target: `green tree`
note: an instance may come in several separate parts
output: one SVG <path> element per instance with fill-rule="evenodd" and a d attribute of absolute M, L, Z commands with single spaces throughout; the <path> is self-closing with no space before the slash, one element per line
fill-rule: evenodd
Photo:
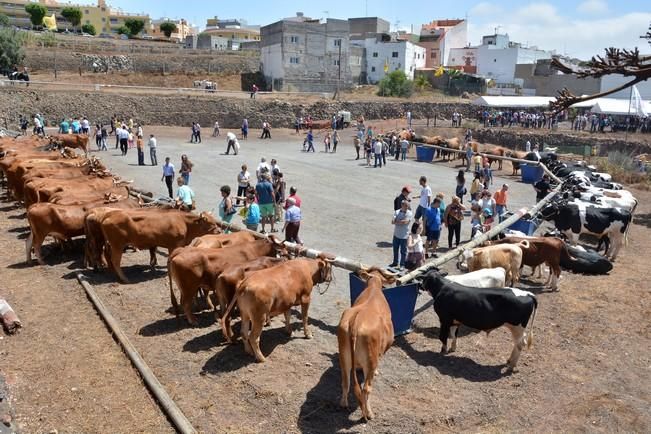
<path fill-rule="evenodd" d="M 144 21 L 140 19 L 136 19 L 128 18 L 130 19 L 126 19 L 123 26 L 129 29 L 129 33 L 131 36 L 135 36 L 139 34 L 144 28 Z"/>
<path fill-rule="evenodd" d="M 82 32 L 95 36 L 97 33 L 95 27 L 91 24 L 85 24 L 81 26 Z"/>
<path fill-rule="evenodd" d="M 25 6 L 25 10 L 30 16 L 30 20 L 34 28 L 35 27 L 41 27 L 43 24 L 43 19 L 46 15 L 48 11 L 46 7 L 38 3 L 30 3 Z"/>
<path fill-rule="evenodd" d="M 432 87 L 429 81 L 426 76 L 421 74 L 414 78 L 414 86 L 417 90 L 421 92 Z"/>
<path fill-rule="evenodd" d="M 130 29 L 123 25 L 117 29 L 117 33 L 121 35 L 124 35 L 131 36 Z"/>
<path fill-rule="evenodd" d="M 82 12 L 79 8 L 73 7 L 66 7 L 62 9 L 61 14 L 64 18 L 72 24 L 73 28 L 77 28 L 81 22 L 82 16 Z"/>
<path fill-rule="evenodd" d="M 0 28 L 0 71 L 4 73 L 10 71 L 13 66 L 21 64 L 24 58 L 24 53 L 22 47 L 23 32 L 18 32 L 15 30 L 7 28 Z"/>
<path fill-rule="evenodd" d="M 7 15 L 3 14 L 0 13 L 0 27 L 6 27 L 10 25 L 9 17 Z"/>
<path fill-rule="evenodd" d="M 174 33 L 177 29 L 177 27 L 175 23 L 168 21 L 167 22 L 163 22 L 160 26 L 160 30 L 164 33 L 167 38 L 170 38 L 172 33 Z"/>
<path fill-rule="evenodd" d="M 413 93 L 413 81 L 408 79 L 403 70 L 396 70 L 386 75 L 379 83 L 378 86 L 379 86 L 378 95 L 383 96 L 408 97 Z"/>

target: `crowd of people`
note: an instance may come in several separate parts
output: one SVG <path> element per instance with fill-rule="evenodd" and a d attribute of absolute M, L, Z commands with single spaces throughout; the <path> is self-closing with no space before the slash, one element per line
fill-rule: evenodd
<path fill-rule="evenodd" d="M 509 127 L 518 126 L 523 128 L 544 129 L 542 128 L 554 129 L 559 125 L 557 124 L 565 119 L 565 113 L 554 114 L 542 111 L 506 110 L 493 110 L 486 109 L 478 111 L 477 120 L 482 123 L 484 127 Z"/>

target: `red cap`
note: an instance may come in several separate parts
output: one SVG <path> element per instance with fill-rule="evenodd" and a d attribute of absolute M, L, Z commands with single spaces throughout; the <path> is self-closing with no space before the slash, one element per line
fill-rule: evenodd
<path fill-rule="evenodd" d="M 412 187 L 410 185 L 406 185 L 404 186 L 403 186 L 402 190 L 406 190 L 409 193 L 413 192 L 412 191 Z"/>

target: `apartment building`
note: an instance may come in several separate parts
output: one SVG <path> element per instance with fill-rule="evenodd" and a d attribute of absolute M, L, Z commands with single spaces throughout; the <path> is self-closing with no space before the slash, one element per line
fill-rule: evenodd
<path fill-rule="evenodd" d="M 443 20 L 434 20 L 427 24 L 422 25 L 418 44 L 427 50 L 425 67 L 430 68 L 435 68 L 441 66 L 448 66 L 451 49 L 468 46 L 468 32 L 467 21 L 463 19 L 447 19 Z"/>

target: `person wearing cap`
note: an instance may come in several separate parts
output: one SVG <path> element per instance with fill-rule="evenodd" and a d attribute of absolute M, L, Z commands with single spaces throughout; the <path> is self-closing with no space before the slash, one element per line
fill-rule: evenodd
<path fill-rule="evenodd" d="M 551 186 L 549 182 L 549 177 L 546 173 L 541 180 L 534 184 L 534 188 L 537 193 L 536 196 L 536 200 L 539 201 L 541 200 L 549 194 L 551 190 Z"/>
<path fill-rule="evenodd" d="M 424 213 L 424 222 L 426 230 L 427 245 L 425 251 L 425 257 L 428 258 L 428 255 L 431 251 L 431 256 L 436 257 L 436 251 L 440 237 L 440 232 L 442 220 L 442 216 L 444 215 L 444 210 L 441 206 L 443 201 L 437 195 L 434 199 L 430 207 Z"/>
<path fill-rule="evenodd" d="M 409 203 L 406 199 L 401 202 L 401 208 L 395 211 L 391 222 L 394 226 L 393 239 L 392 245 L 393 249 L 393 261 L 388 267 L 398 267 L 396 266 L 404 267 L 406 262 L 407 246 L 407 240 L 409 233 L 409 225 L 412 220 L 412 213 L 409 207 Z"/>
<path fill-rule="evenodd" d="M 288 198 L 287 203 L 289 206 L 285 212 L 285 222 L 283 228 L 284 233 L 285 231 L 285 241 L 292 242 L 298 244 L 302 244 L 298 234 L 300 228 L 300 224 L 302 217 L 300 208 L 296 206 L 296 202 L 294 198 Z"/>
<path fill-rule="evenodd" d="M 400 209 L 401 208 L 401 204 L 403 200 L 408 200 L 406 201 L 410 202 L 409 194 L 413 191 L 412 190 L 411 186 L 407 185 L 405 185 L 402 189 L 400 194 L 394 199 L 394 211 L 396 211 Z"/>
<path fill-rule="evenodd" d="M 503 219 L 503 217 L 507 210 L 507 205 L 508 191 L 509 187 L 506 183 L 502 185 L 501 189 L 494 193 L 494 198 L 496 205 L 496 213 L 500 223 Z"/>

